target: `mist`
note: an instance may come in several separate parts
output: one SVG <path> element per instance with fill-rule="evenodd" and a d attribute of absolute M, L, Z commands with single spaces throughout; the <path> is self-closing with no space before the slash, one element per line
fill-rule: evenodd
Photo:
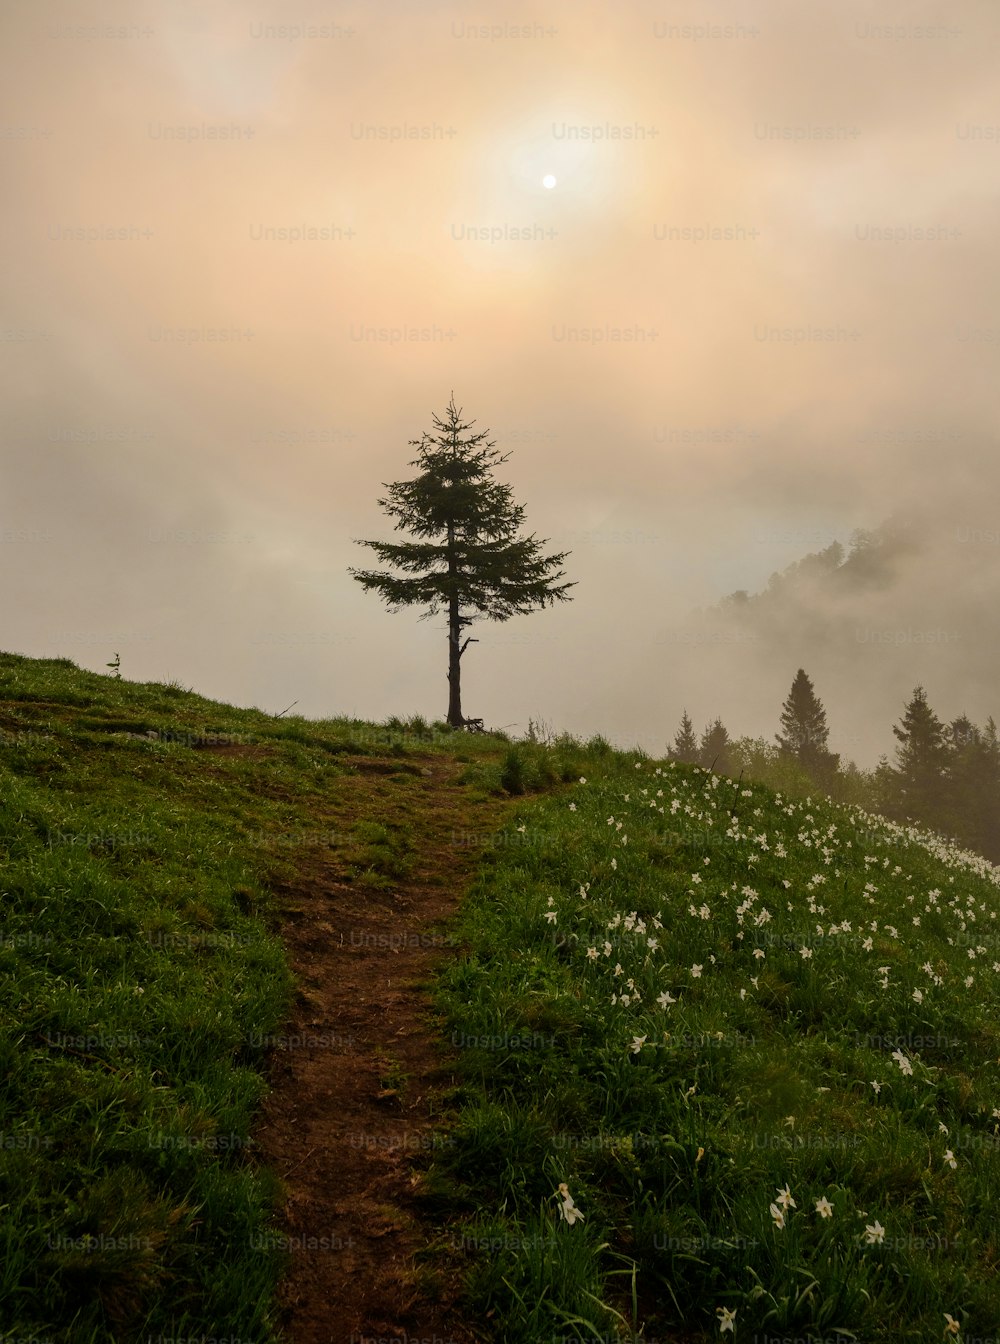
<path fill-rule="evenodd" d="M 719 714 L 733 735 L 771 736 L 796 669 L 805 666 L 828 713 L 831 749 L 868 766 L 893 748 L 891 727 L 918 682 L 941 717 L 994 714 L 1000 533 L 995 391 L 1000 357 L 998 18 L 971 0 L 818 6 L 630 3 L 468 4 L 297 4 L 134 0 L 91 8 L 65 0 L 7 6 L 1 22 L 8 72 L 0 98 L 5 269 L 0 285 L 0 385 L 6 411 L 0 506 L 6 650 L 103 669 L 117 651 L 126 679 L 179 681 L 217 699 L 315 716 L 445 716 L 446 624 L 388 611 L 346 572 L 366 559 L 355 539 L 393 537 L 377 502 L 385 483 L 410 477 L 413 446 L 450 398 L 511 457 L 501 470 L 534 533 L 566 557 L 573 601 L 500 624 L 480 623 L 462 669 L 465 712 L 518 734 L 533 721 L 662 753 L 686 707 L 699 727 Z M 784 566 L 897 515 L 912 519 L 911 545 L 867 591 L 799 587 L 751 629 L 696 615 L 733 591 L 761 592 Z"/>

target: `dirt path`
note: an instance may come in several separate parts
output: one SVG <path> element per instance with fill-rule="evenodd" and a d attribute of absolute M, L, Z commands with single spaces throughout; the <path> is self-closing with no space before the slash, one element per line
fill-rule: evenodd
<path fill-rule="evenodd" d="M 446 956 L 458 954 L 428 929 L 454 915 L 482 847 L 469 842 L 469 833 L 492 834 L 502 823 L 514 800 L 473 803 L 457 780 L 462 765 L 439 757 L 407 755 L 405 768 L 422 772 L 403 783 L 386 773 L 401 768 L 385 760 L 357 760 L 358 776 L 340 777 L 332 784 L 329 815 L 309 817 L 312 824 L 336 828 L 346 819 L 405 820 L 413 835 L 413 869 L 387 891 L 373 891 L 350 881 L 335 848 L 306 852 L 296 881 L 281 890 L 285 922 L 282 932 L 299 988 L 284 1047 L 273 1055 L 271 1093 L 255 1137 L 261 1159 L 283 1178 L 287 1200 L 281 1227 L 293 1257 L 280 1297 L 287 1344 L 413 1344 L 425 1337 L 437 1344 L 471 1344 L 475 1337 L 455 1306 L 457 1270 L 432 1287 L 415 1273 L 414 1253 L 426 1246 L 432 1233 L 421 1219 L 413 1161 L 447 1139 L 434 1117 L 430 1094 L 455 1081 L 428 1013 L 428 993 L 420 988 Z"/>

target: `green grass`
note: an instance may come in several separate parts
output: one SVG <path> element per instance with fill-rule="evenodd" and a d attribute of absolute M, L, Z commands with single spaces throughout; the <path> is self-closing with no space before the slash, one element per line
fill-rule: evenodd
<path fill-rule="evenodd" d="M 131 683 L 80 671 L 67 661 L 0 657 L 0 1340 L 43 1338 L 55 1344 L 227 1335 L 260 1344 L 278 1341 L 274 1289 L 284 1263 L 270 1236 L 282 1192 L 249 1141 L 266 1087 L 267 1058 L 258 1041 L 285 1023 L 293 987 L 279 938 L 278 890 L 315 845 L 331 845 L 360 897 L 406 878 L 424 841 L 412 801 L 415 753 L 463 761 L 467 794 L 518 797 L 517 814 L 491 839 L 454 932 L 467 948 L 435 980 L 442 1049 L 460 1052 L 457 1088 L 433 1103 L 453 1142 L 420 1159 L 424 1208 L 439 1231 L 424 1267 L 465 1265 L 469 1318 L 504 1342 L 720 1339 L 721 1313 L 734 1311 L 737 1340 L 942 1341 L 948 1312 L 968 1340 L 995 1338 L 1000 1312 L 996 1210 L 1000 1196 L 999 871 L 933 837 L 848 809 L 616 750 L 602 739 L 453 734 L 426 721 L 278 718 L 209 701 L 177 686 Z M 337 781 L 361 769 L 389 775 L 394 803 L 379 816 L 338 803 Z M 379 1076 L 387 1088 L 407 1085 L 398 1062 L 386 1055 Z M 583 1218 L 562 1215 L 562 1184 Z"/>
<path fill-rule="evenodd" d="M 996 1213 L 1000 1191 L 999 870 L 933 837 L 816 799 L 793 800 L 693 768 L 619 756 L 592 768 L 570 794 L 532 802 L 488 855 L 457 930 L 470 949 L 438 983 L 442 1032 L 461 1048 L 461 1086 L 454 1099 L 455 1144 L 435 1160 L 428 1187 L 462 1224 L 449 1249 L 469 1261 L 469 1311 L 507 1341 L 667 1338 L 719 1338 L 723 1310 L 734 1311 L 738 1339 L 942 1340 L 948 1312 L 967 1338 L 993 1338 L 1000 1315 Z M 562 1182 L 584 1217 L 572 1223 L 560 1215 Z"/>
<path fill-rule="evenodd" d="M 97 1344 L 106 1340 L 217 1335 L 265 1344 L 277 1338 L 273 1290 L 284 1261 L 267 1236 L 282 1196 L 277 1181 L 257 1160 L 250 1134 L 266 1089 L 267 1055 L 258 1043 L 286 1022 L 293 984 L 276 930 L 280 913 L 271 893 L 313 845 L 339 847 L 360 886 L 390 882 L 407 871 L 413 842 L 406 821 L 387 819 L 381 827 L 349 814 L 335 833 L 318 822 L 335 784 L 364 755 L 402 769 L 413 751 L 448 754 L 450 732 L 419 719 L 380 726 L 347 719 L 313 721 L 224 706 L 170 685 L 132 683 L 81 671 L 67 660 L 33 660 L 3 653 L 0 666 L 0 1339 L 46 1339 L 55 1344 Z M 460 736 L 471 763 L 498 754 L 503 743 Z"/>

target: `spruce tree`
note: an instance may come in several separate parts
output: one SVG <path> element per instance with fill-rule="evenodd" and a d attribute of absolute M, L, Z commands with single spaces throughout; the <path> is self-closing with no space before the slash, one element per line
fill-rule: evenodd
<path fill-rule="evenodd" d="M 693 728 L 692 721 L 685 708 L 683 712 L 680 728 L 675 736 L 673 748 L 669 752 L 671 759 L 690 764 L 697 764 L 699 760 L 699 744 Z"/>
<path fill-rule="evenodd" d="M 780 721 L 784 732 L 775 735 L 781 754 L 795 759 L 809 774 L 818 779 L 828 779 L 837 769 L 840 757 L 828 750 L 828 729 L 823 705 L 816 695 L 811 681 L 804 669 L 799 668 L 783 706 Z"/>
<path fill-rule="evenodd" d="M 731 774 L 732 764 L 730 752 L 731 738 L 719 717 L 714 722 L 707 726 L 702 734 L 697 761 L 705 768 L 720 774 Z"/>
<path fill-rule="evenodd" d="M 945 785 L 948 763 L 948 750 L 945 727 L 930 708 L 924 688 L 918 685 L 905 711 L 901 724 L 893 726 L 893 734 L 898 739 L 896 773 L 900 798 L 900 807 L 904 815 L 931 826 L 940 821 L 945 803 Z"/>
<path fill-rule="evenodd" d="M 1000 814 L 1000 746 L 994 721 L 989 719 L 985 730 L 981 730 L 963 714 L 949 725 L 946 731 L 948 808 L 942 810 L 941 825 L 967 846 L 996 862 Z"/>
<path fill-rule="evenodd" d="M 377 502 L 396 522 L 394 528 L 411 532 L 419 541 L 398 544 L 367 540 L 356 543 L 373 548 L 381 562 L 407 571 L 407 575 L 350 568 L 348 572 L 367 590 L 379 590 L 394 613 L 409 604 L 429 603 L 421 620 L 435 615 L 443 608 L 448 614 L 448 725 L 466 726 L 461 707 L 460 660 L 472 638 L 462 639 L 462 631 L 478 619 L 502 621 L 563 599 L 574 583 L 555 583 L 564 576 L 559 568 L 569 551 L 543 557 L 539 552 L 545 541 L 516 535 L 524 517 L 524 507 L 511 503 L 512 487 L 493 481 L 490 473 L 510 456 L 497 453 L 485 430 L 462 438 L 475 422 L 463 422 L 451 396 L 444 420 L 434 414 L 437 437 L 425 431 L 420 440 L 409 440 L 420 452 L 409 464 L 422 469 L 414 480 L 383 484 L 389 493 Z"/>

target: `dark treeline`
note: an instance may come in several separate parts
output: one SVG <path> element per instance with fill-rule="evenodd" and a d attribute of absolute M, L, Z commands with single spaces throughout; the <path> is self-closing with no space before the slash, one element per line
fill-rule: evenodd
<path fill-rule="evenodd" d="M 1000 738 L 992 716 L 982 728 L 963 714 L 947 724 L 938 718 L 928 703 L 924 687 L 917 686 L 898 723 L 891 728 L 897 740 L 894 763 L 883 755 L 874 770 L 862 769 L 829 751 L 826 713 L 806 672 L 799 668 L 779 715 L 780 729 L 772 746 L 766 739 L 732 739 L 718 717 L 698 737 L 686 710 L 668 756 L 673 759 L 731 775 L 740 773 L 788 793 L 800 795 L 818 790 L 837 801 L 850 803 L 900 822 L 912 822 L 939 832 L 995 862 L 1000 862 Z"/>

